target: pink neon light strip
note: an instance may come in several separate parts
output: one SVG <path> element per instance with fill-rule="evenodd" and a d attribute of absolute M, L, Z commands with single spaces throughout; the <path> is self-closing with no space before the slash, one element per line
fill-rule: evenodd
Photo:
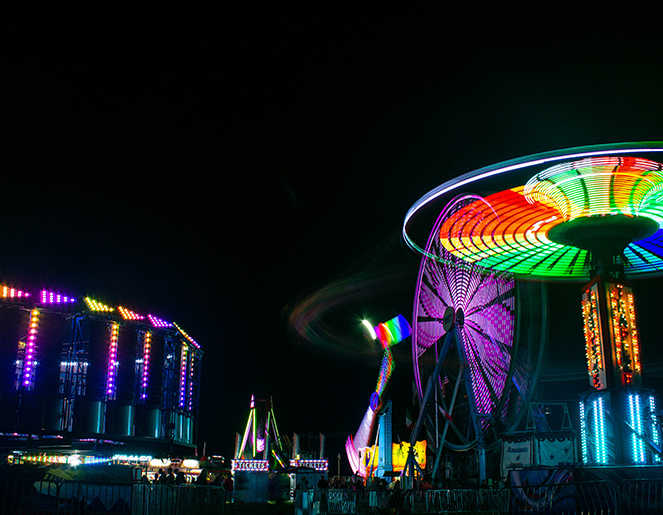
<path fill-rule="evenodd" d="M 116 385 L 118 341 L 119 331 L 119 324 L 113 322 L 110 326 L 110 333 L 109 354 L 107 371 L 106 392 L 106 400 L 112 400 L 116 398 Z"/>

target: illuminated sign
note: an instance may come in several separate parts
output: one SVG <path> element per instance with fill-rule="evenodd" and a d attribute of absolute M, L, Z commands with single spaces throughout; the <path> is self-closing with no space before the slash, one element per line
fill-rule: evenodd
<path fill-rule="evenodd" d="M 266 460 L 245 460 L 237 459 L 232 461 L 232 471 L 239 471 L 262 472 L 268 472 L 269 468 L 269 462 Z"/>
<path fill-rule="evenodd" d="M 290 460 L 290 466 L 295 467 L 307 467 L 312 468 L 319 471 L 328 471 L 328 460 L 324 459 L 299 459 L 297 460 Z"/>
<path fill-rule="evenodd" d="M 360 466 L 359 474 L 363 477 L 374 475 L 377 467 L 379 456 L 379 445 L 371 445 L 373 446 L 363 448 L 359 450 Z M 392 443 L 392 467 L 394 472 L 399 472 L 404 470 L 410 448 L 410 444 L 406 442 L 401 443 Z M 415 460 L 422 470 L 426 470 L 426 453 L 427 443 L 425 440 L 416 442 L 414 447 L 413 454 Z"/>

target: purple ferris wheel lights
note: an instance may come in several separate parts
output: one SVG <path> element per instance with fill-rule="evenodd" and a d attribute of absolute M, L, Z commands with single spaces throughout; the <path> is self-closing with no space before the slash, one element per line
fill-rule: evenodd
<path fill-rule="evenodd" d="M 502 273 L 498 274 L 463 261 L 446 249 L 440 236 L 440 228 L 454 212 L 477 200 L 468 196 L 457 200 L 443 211 L 430 234 L 419 273 L 413 319 L 413 359 L 415 363 L 415 382 L 419 395 L 423 397 L 423 388 L 430 372 L 428 363 L 437 363 L 440 341 L 449 328 L 444 319 L 451 313 L 459 341 L 457 347 L 461 362 L 466 364 L 465 372 L 468 401 L 478 428 L 483 432 L 490 424 L 489 420 L 499 418 L 500 399 L 509 388 L 507 380 L 511 365 L 512 349 L 515 321 L 515 280 L 510 274 Z"/>

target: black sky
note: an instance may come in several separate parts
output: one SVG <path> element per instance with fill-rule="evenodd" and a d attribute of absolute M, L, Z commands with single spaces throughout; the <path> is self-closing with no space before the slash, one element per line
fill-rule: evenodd
<path fill-rule="evenodd" d="M 327 9 L 254 11 L 238 9 L 221 14 L 198 12 L 114 24 L 47 35 L 37 30 L 12 47 L 14 56 L 3 72 L 0 134 L 2 181 L 0 239 L 1 282 L 50 287 L 123 304 L 177 321 L 205 350 L 199 444 L 207 443 L 208 453 L 231 455 L 235 432 L 243 431 L 251 394 L 273 397 L 282 432 L 313 432 L 355 433 L 378 374 L 377 356 L 333 354 L 299 343 L 287 329 L 287 315 L 298 299 L 336 281 L 381 267 L 403 271 L 405 278 L 390 291 L 341 305 L 330 322 L 334 330 L 352 332 L 359 316 L 410 315 L 418 259 L 400 244 L 399 233 L 407 209 L 422 195 L 445 180 L 487 164 L 542 151 L 589 144 L 663 139 L 661 88 L 663 77 L 657 41 L 639 13 L 605 12 L 600 20 L 592 13 L 487 9 L 475 4 L 462 11 L 438 7 L 415 12 Z M 401 350 L 392 393 L 407 399 L 412 375 L 408 349 Z M 583 344 L 572 326 L 569 340 Z"/>

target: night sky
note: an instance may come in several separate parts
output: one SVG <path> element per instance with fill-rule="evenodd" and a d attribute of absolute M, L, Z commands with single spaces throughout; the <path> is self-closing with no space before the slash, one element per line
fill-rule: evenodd
<path fill-rule="evenodd" d="M 173 320 L 200 343 L 204 351 L 199 443 L 210 454 L 232 455 L 235 433 L 244 430 L 251 395 L 272 397 L 282 433 L 327 433 L 330 458 L 338 452 L 346 435 L 355 433 L 378 375 L 380 352 L 364 338 L 359 322 L 364 315 L 376 323 L 402 313 L 410 319 L 419 258 L 401 243 L 400 230 L 407 209 L 430 189 L 462 173 L 509 158 L 561 148 L 602 143 L 663 139 L 662 71 L 658 43 L 644 21 L 615 10 L 601 20 L 579 13 L 484 10 L 477 6 L 463 11 L 427 7 L 425 12 L 323 10 L 243 12 L 240 8 L 211 18 L 201 11 L 144 24 L 139 21 L 52 38 L 39 34 L 16 47 L 17 59 L 3 69 L 0 127 L 1 168 L 0 281 L 27 289 L 45 287 L 118 304 Z M 565 317 L 550 333 L 551 367 L 572 360 L 581 372 L 584 360 L 577 284 L 553 290 L 551 316 Z M 397 366 L 391 387 L 398 427 L 411 394 L 412 369 L 409 340 L 396 350 Z M 287 320 L 307 298 L 313 307 L 325 301 L 325 322 L 316 343 L 297 337 Z M 641 315 L 645 359 L 656 329 Z M 656 284 L 642 287 L 655 300 Z"/>

